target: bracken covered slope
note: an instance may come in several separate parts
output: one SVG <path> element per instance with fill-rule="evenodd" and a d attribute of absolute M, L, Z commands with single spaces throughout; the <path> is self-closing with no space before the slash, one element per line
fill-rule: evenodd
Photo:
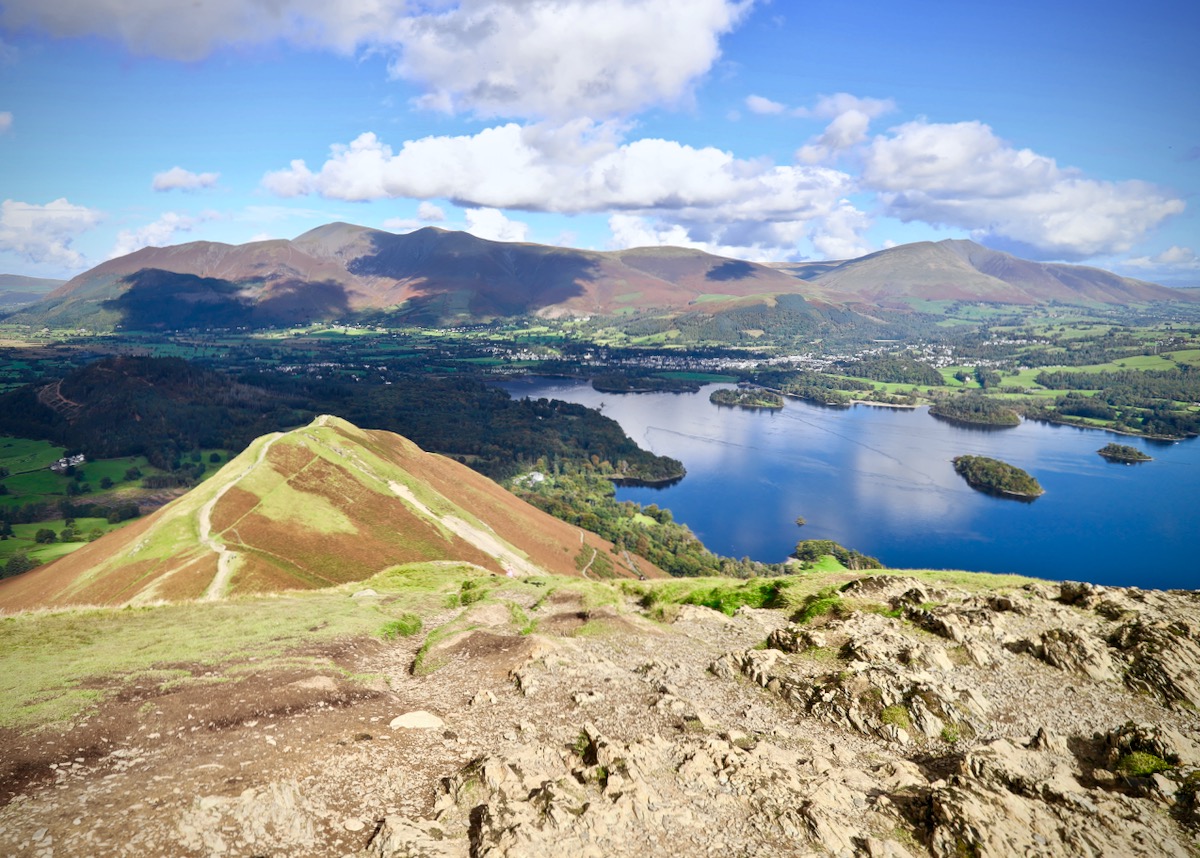
<path fill-rule="evenodd" d="M 339 418 L 322 416 L 305 428 L 260 438 L 205 483 L 144 519 L 88 545 L 50 565 L 0 583 L 0 611 L 79 604 L 107 605 L 204 598 L 327 586 L 365 578 L 389 567 L 411 562 L 449 560 L 469 562 L 498 573 L 575 575 L 597 551 L 607 553 L 618 575 L 657 577 L 664 574 L 647 561 L 610 553 L 612 544 L 542 513 L 475 472 L 451 460 L 421 451 L 415 444 L 391 432 L 362 430 Z"/>

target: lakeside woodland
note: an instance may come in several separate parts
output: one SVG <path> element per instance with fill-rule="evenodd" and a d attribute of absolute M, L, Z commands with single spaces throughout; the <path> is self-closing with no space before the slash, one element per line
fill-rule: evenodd
<path fill-rule="evenodd" d="M 611 506 L 612 482 L 662 484 L 683 476 L 685 464 L 644 451 L 614 422 L 585 407 L 558 402 L 513 400 L 489 382 L 526 374 L 588 378 L 597 389 L 616 391 L 694 391 L 707 382 L 743 382 L 743 387 L 713 394 L 717 403 L 779 408 L 791 396 L 838 408 L 859 402 L 908 407 L 928 403 L 934 415 L 971 425 L 1008 426 L 1030 419 L 1159 438 L 1186 438 L 1200 433 L 1200 319 L 1177 318 L 1144 308 L 1050 309 L 1029 319 L 1006 308 L 947 303 L 935 313 L 905 315 L 909 339 L 884 343 L 850 336 L 796 347 L 798 340 L 765 332 L 751 343 L 719 333 L 686 341 L 642 331 L 647 319 L 517 319 L 453 328 L 387 328 L 369 325 L 318 325 L 245 331 L 200 330 L 102 335 L 0 326 L 0 435 L 46 443 L 104 462 L 105 474 L 86 466 L 85 478 L 24 489 L 20 480 L 0 477 L 0 520 L 16 531 L 9 541 L 0 536 L 0 568 L 13 554 L 14 538 L 37 559 L 52 559 L 65 548 L 36 544 L 24 528 L 39 524 L 78 540 L 81 528 L 67 526 L 68 519 L 107 521 L 114 510 L 151 509 L 219 467 L 208 458 L 231 455 L 261 434 L 302 425 L 321 413 L 336 413 L 360 425 L 389 429 L 503 482 L 540 469 L 556 478 L 541 489 L 513 487 L 559 517 L 661 558 L 676 555 L 675 574 L 773 574 L 767 565 L 717 557 L 658 513 Z"/>

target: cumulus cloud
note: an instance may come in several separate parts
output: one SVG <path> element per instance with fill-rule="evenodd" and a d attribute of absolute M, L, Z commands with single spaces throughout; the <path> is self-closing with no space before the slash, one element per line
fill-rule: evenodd
<path fill-rule="evenodd" d="M 719 56 L 719 39 L 743 19 L 754 0 L 473 0 L 413 2 L 398 0 L 217 0 L 182 5 L 174 0 L 6 0 L 0 13 L 0 24 L 11 29 L 32 27 L 60 37 L 97 36 L 121 42 L 135 52 L 188 61 L 197 60 L 222 47 L 245 47 L 278 41 L 344 53 L 365 49 L 391 54 L 390 74 L 426 87 L 421 105 L 448 112 L 467 110 L 482 116 L 537 117 L 625 115 L 653 104 L 672 103 L 687 96 L 693 83 L 710 69 Z"/>
<path fill-rule="evenodd" d="M 418 206 L 417 215 L 420 220 L 429 223 L 445 221 L 446 217 L 444 210 L 438 206 L 427 201 L 422 201 Z"/>
<path fill-rule="evenodd" d="M 709 70 L 719 56 L 719 37 L 734 28 L 749 9 L 753 0 L 543 0 L 534 4 L 520 0 L 462 0 L 449 8 L 400 20 L 393 34 L 404 49 L 390 67 L 393 75 L 425 85 L 429 91 L 419 101 L 422 106 L 447 112 L 468 110 L 482 116 L 554 118 L 585 116 L 596 118 L 633 113 L 651 104 L 672 103 L 687 95 L 694 81 Z"/>
<path fill-rule="evenodd" d="M 175 166 L 168 170 L 155 174 L 152 183 L 153 190 L 160 192 L 174 190 L 192 191 L 213 187 L 219 179 L 219 173 L 211 172 L 197 173 Z"/>
<path fill-rule="evenodd" d="M 752 94 L 746 97 L 745 102 L 746 107 L 753 113 L 764 115 L 772 115 L 784 113 L 787 109 L 786 105 L 755 94 Z"/>
<path fill-rule="evenodd" d="M 127 255 L 145 247 L 160 247 L 170 245 L 178 234 L 192 231 L 198 225 L 218 218 L 218 214 L 211 212 L 204 212 L 198 215 L 192 215 L 173 212 L 165 212 L 155 221 L 137 229 L 119 231 L 115 245 L 109 255 L 110 259 Z"/>
<path fill-rule="evenodd" d="M 877 192 L 888 214 L 900 219 L 969 229 L 979 239 L 1000 246 L 1007 245 L 1048 258 L 1079 259 L 1102 254 L 1125 252 L 1166 218 L 1184 211 L 1184 202 L 1149 183 L 1138 181 L 1111 182 L 1086 178 L 1076 170 L 1060 168 L 1055 160 L 1026 149 L 1016 149 L 996 136 L 988 126 L 979 122 L 940 124 L 914 120 L 875 138 L 865 150 L 862 183 Z"/>
<path fill-rule="evenodd" d="M 13 113 L 6 111 L 0 112 L 0 135 L 8 133 L 11 129 L 13 125 Z"/>
<path fill-rule="evenodd" d="M 526 241 L 529 227 L 526 223 L 510 219 L 501 212 L 492 208 L 466 209 L 466 231 L 478 237 L 495 241 L 516 242 Z"/>
<path fill-rule="evenodd" d="M 775 165 L 765 161 L 738 159 L 727 151 L 650 137 L 620 144 L 605 126 L 576 125 L 572 130 L 505 124 L 468 136 L 441 136 L 408 141 L 397 152 L 369 132 L 347 144 L 332 147 L 329 159 L 315 172 L 299 159 L 286 169 L 266 174 L 263 187 L 283 197 L 314 193 L 337 200 L 361 201 L 395 197 L 448 199 L 469 208 L 515 209 L 564 213 L 672 210 L 699 220 L 706 211 L 713 220 L 809 219 L 831 209 L 852 186 L 849 175 L 829 168 Z"/>
<path fill-rule="evenodd" d="M 224 46 L 245 47 L 282 40 L 298 45 L 349 53 L 361 46 L 372 44 L 391 31 L 407 12 L 405 0 L 340 0 L 336 4 L 320 0 L 215 0 L 184 4 L 169 0 L 6 0 L 0 14 L 0 22 L 8 29 L 34 28 L 58 37 L 96 36 L 121 42 L 134 52 L 185 61 L 195 61 Z"/>
<path fill-rule="evenodd" d="M 825 216 L 806 221 L 740 222 L 687 221 L 674 219 L 669 215 L 649 216 L 621 213 L 610 216 L 608 223 L 611 237 L 607 245 L 612 249 L 651 246 L 675 246 L 702 250 L 712 254 L 758 262 L 773 262 L 803 259 L 800 243 L 807 239 L 816 252 L 828 258 L 845 258 L 865 254 L 869 249 L 855 230 L 869 227 L 869 219 L 844 199 L 836 209 Z"/>
<path fill-rule="evenodd" d="M 1200 271 L 1200 257 L 1193 249 L 1176 245 L 1157 254 L 1126 259 L 1122 264 L 1124 267 L 1152 271 L 1166 270 L 1181 271 Z"/>
<path fill-rule="evenodd" d="M 32 263 L 52 265 L 65 269 L 81 268 L 85 263 L 84 257 L 71 246 L 75 238 L 98 224 L 102 218 L 102 213 L 83 206 L 71 204 L 64 197 L 43 205 L 31 204 L 8 199 L 0 203 L 0 251 L 14 254 Z"/>
<path fill-rule="evenodd" d="M 797 109 L 797 115 L 831 120 L 822 133 L 814 137 L 797 151 L 796 159 L 802 163 L 814 164 L 827 161 L 865 141 L 872 120 L 895 109 L 895 103 L 890 99 L 861 98 L 847 93 L 839 93 L 829 96 L 822 96 L 814 107 Z"/>

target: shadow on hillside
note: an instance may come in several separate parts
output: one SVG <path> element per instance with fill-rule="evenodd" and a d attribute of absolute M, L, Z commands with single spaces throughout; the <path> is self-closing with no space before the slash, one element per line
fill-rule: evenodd
<path fill-rule="evenodd" d="M 103 309 L 120 313 L 122 326 L 128 330 L 166 330 L 196 328 L 229 328 L 292 324 L 343 317 L 349 313 L 348 299 L 343 286 L 329 281 L 310 283 L 291 281 L 273 286 L 258 302 L 243 295 L 244 286 L 230 281 L 152 269 L 144 269 L 125 278 L 130 288 L 118 297 L 102 303 Z"/>
<path fill-rule="evenodd" d="M 408 313 L 431 320 L 446 320 L 463 313 L 473 316 L 507 316 L 531 313 L 585 294 L 581 281 L 596 281 L 598 264 L 583 253 L 569 249 L 489 241 L 464 233 L 425 229 L 406 234 L 375 233 L 371 236 L 375 253 L 362 256 L 347 266 L 353 274 L 416 281 L 420 295 L 409 303 Z"/>

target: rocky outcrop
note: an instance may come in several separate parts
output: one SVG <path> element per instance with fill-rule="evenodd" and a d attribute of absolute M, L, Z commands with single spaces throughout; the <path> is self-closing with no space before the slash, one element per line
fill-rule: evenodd
<path fill-rule="evenodd" d="M 529 858 L 533 856 L 835 856 L 839 858 L 1195 856 L 1200 822 L 1200 714 L 1187 703 L 1196 698 L 1196 596 L 1043 582 L 1001 591 L 931 585 L 914 576 L 871 575 L 840 586 L 798 579 L 794 588 L 837 607 L 828 613 L 743 607 L 730 616 L 695 605 L 651 616 L 634 589 L 606 591 L 596 582 L 499 580 L 489 599 L 445 605 L 422 618 L 427 634 L 337 649 L 339 671 L 374 677 L 379 690 L 361 700 L 340 694 L 338 682 L 306 673 L 289 677 L 283 688 L 304 690 L 305 707 L 225 719 L 199 716 L 193 697 L 170 723 L 171 708 L 130 704 L 136 716 L 119 749 L 71 754 L 53 762 L 54 781 L 0 809 L 0 854 L 55 848 L 56 854 L 304 855 L 319 858 Z M 83 809 L 109 805 L 107 838 L 95 834 Z"/>

